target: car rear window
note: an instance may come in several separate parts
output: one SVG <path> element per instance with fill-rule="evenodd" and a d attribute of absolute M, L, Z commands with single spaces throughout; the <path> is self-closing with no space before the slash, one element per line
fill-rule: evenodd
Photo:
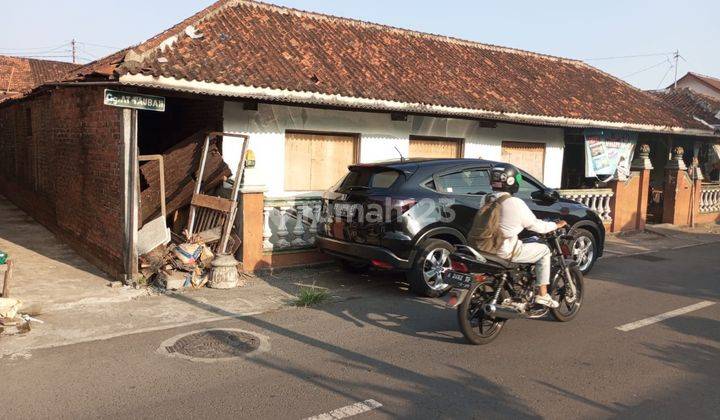
<path fill-rule="evenodd" d="M 375 188 L 386 189 L 391 187 L 401 175 L 399 171 L 393 170 L 389 170 L 375 171 L 363 168 L 364 169 L 354 169 L 349 172 L 338 186 L 338 190 L 343 190 L 357 188 Z"/>

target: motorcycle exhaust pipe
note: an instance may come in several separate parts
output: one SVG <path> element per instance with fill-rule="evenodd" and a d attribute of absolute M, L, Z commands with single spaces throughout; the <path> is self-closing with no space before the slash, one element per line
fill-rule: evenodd
<path fill-rule="evenodd" d="M 507 319 L 526 318 L 527 314 L 514 307 L 502 305 L 488 304 L 484 308 L 486 314 L 491 317 L 496 318 Z"/>

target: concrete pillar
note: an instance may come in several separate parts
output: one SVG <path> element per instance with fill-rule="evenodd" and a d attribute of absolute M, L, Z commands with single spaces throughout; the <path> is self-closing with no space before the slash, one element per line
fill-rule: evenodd
<path fill-rule="evenodd" d="M 646 144 L 642 144 L 639 149 L 638 157 L 632 161 L 630 177 L 626 180 L 614 180 L 610 186 L 613 190 L 613 197 L 611 205 L 612 222 L 610 226 L 610 232 L 641 230 L 645 228 L 649 190 L 650 171 L 652 167 L 649 157 L 650 147 Z"/>
<path fill-rule="evenodd" d="M 702 192 L 702 182 L 704 178 L 702 174 L 697 156 L 694 156 L 691 166 L 688 170 L 692 181 L 693 187 L 691 195 L 691 201 L 692 205 L 691 210 L 691 214 L 689 224 L 694 228 L 700 214 L 700 200 Z"/>
<path fill-rule="evenodd" d="M 267 190 L 263 187 L 245 187 L 240 189 L 240 210 L 237 216 L 241 218 L 242 244 L 242 252 L 241 261 L 243 270 L 247 272 L 253 272 L 261 266 L 263 256 L 264 198 L 264 192 Z"/>
<path fill-rule="evenodd" d="M 691 214 L 696 203 L 691 202 L 693 183 L 688 173 L 683 158 L 684 149 L 678 146 L 674 148 L 671 159 L 666 166 L 663 193 L 663 223 L 685 226 L 690 224 Z"/>

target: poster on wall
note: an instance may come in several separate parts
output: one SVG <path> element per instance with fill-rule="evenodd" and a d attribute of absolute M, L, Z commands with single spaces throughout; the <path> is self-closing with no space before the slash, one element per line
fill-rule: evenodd
<path fill-rule="evenodd" d="M 584 134 L 585 140 L 585 151 L 586 155 L 585 174 L 586 177 L 608 176 L 614 176 L 619 172 L 624 172 L 629 170 L 630 162 L 632 161 L 634 149 L 637 141 L 637 133 L 632 133 L 619 131 L 603 130 L 585 130 Z"/>

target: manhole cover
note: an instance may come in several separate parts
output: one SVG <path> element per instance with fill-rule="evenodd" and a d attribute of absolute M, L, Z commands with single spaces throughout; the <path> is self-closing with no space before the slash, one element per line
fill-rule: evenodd
<path fill-rule="evenodd" d="M 259 352 L 267 351 L 269 344 L 266 338 L 257 334 L 247 331 L 235 329 L 206 329 L 179 335 L 163 342 L 158 351 L 167 355 L 200 361 L 220 361 L 252 356 Z"/>
<path fill-rule="evenodd" d="M 657 256 L 648 254 L 641 254 L 637 255 L 634 255 L 630 257 L 646 261 L 653 262 L 663 261 L 667 259 L 662 257 Z"/>

